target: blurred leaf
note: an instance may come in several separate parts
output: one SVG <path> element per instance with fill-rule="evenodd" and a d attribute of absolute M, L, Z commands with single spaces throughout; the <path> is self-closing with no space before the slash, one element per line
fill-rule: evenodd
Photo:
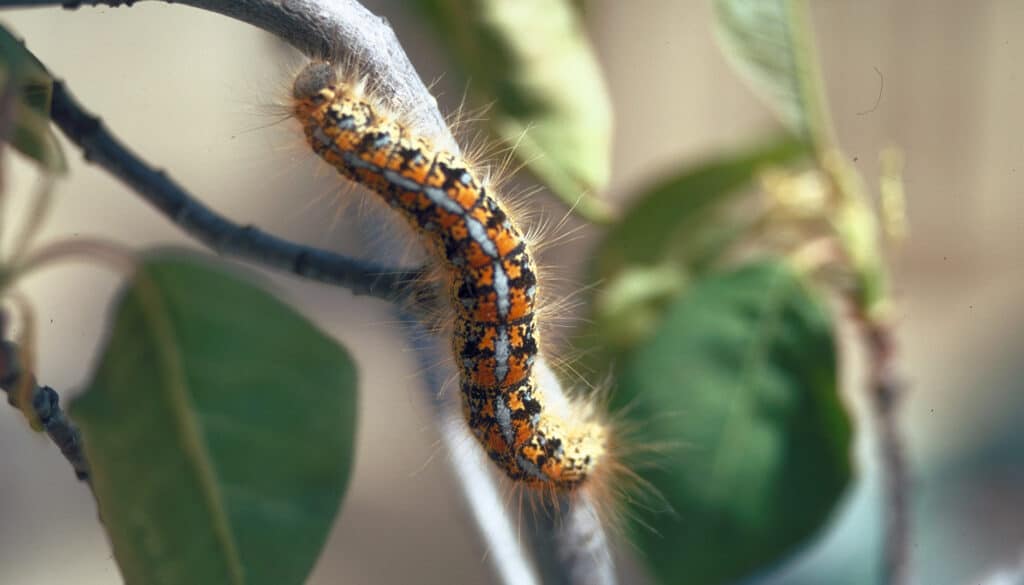
<path fill-rule="evenodd" d="M 837 393 L 836 357 L 829 313 L 786 264 L 763 261 L 698 281 L 669 309 L 654 337 L 631 353 L 624 361 L 613 402 L 637 423 L 639 445 L 662 448 L 650 469 L 636 469 L 660 494 L 676 513 L 636 512 L 649 527 L 636 524 L 633 537 L 662 583 L 704 585 L 730 583 L 791 553 L 824 526 L 850 479 L 850 422 Z"/>
<path fill-rule="evenodd" d="M 808 154 L 806 145 L 787 134 L 742 153 L 717 158 L 684 170 L 678 175 L 650 189 L 639 197 L 620 222 L 610 229 L 597 252 L 595 278 L 612 279 L 619 271 L 639 265 L 653 265 L 668 260 L 687 266 L 707 249 L 699 244 L 708 242 L 707 227 L 726 228 L 712 220 L 719 209 L 753 180 L 759 171 L 768 166 L 790 163 Z"/>
<path fill-rule="evenodd" d="M 725 53 L 740 72 L 747 77 L 755 89 L 760 91 L 790 130 L 818 147 L 828 131 L 810 33 L 806 23 L 806 6 L 804 0 L 713 0 L 716 32 Z"/>
<path fill-rule="evenodd" d="M 853 298 L 866 315 L 874 317 L 884 317 L 890 308 L 889 278 L 879 235 L 880 226 L 879 219 L 869 199 L 862 175 L 854 167 L 835 152 L 824 155 L 825 166 L 841 195 L 839 205 L 830 218 L 856 277 L 856 290 Z"/>
<path fill-rule="evenodd" d="M 25 48 L 24 44 L 0 25 L 0 139 L 5 139 L 18 151 L 40 164 L 46 173 L 65 174 L 67 167 L 61 148 L 50 126 L 50 103 L 52 92 L 52 79 L 42 64 Z"/>
<path fill-rule="evenodd" d="M 688 281 L 699 277 L 713 267 L 721 254 L 750 231 L 750 222 L 727 217 L 722 211 L 766 167 L 794 162 L 808 153 L 806 145 L 789 135 L 784 135 L 744 152 L 711 160 L 687 169 L 647 191 L 608 232 L 595 255 L 591 279 L 603 285 L 595 291 L 589 325 L 573 341 L 582 358 L 579 364 L 582 370 L 600 375 L 618 360 L 619 354 L 647 338 L 661 321 L 667 307 L 684 289 Z"/>
<path fill-rule="evenodd" d="M 724 50 L 738 70 L 749 78 L 755 88 L 761 91 L 789 128 L 812 144 L 824 169 L 830 173 L 842 199 L 842 209 L 831 219 L 858 279 L 857 303 L 864 314 L 882 317 L 889 309 L 888 277 L 878 237 L 879 221 L 870 203 L 860 175 L 838 151 L 821 81 L 806 0 L 713 0 L 718 35 Z"/>
<path fill-rule="evenodd" d="M 72 404 L 71 415 L 82 427 L 102 517 L 126 583 L 151 585 L 193 583 L 289 585 L 303 583 L 314 564 L 343 497 L 352 464 L 356 409 L 356 373 L 348 353 L 282 302 L 240 280 L 191 261 L 164 256 L 143 263 L 118 304 L 112 334 L 88 390 Z"/>
<path fill-rule="evenodd" d="M 676 266 L 663 264 L 656 266 L 641 266 L 623 271 L 598 291 L 593 302 L 593 316 L 587 335 L 580 339 L 580 343 L 592 342 L 591 346 L 579 345 L 590 357 L 585 361 L 588 370 L 593 367 L 599 368 L 612 362 L 612 356 L 625 350 L 648 336 L 659 324 L 663 313 L 668 304 L 684 290 L 687 282 L 685 272 Z"/>
<path fill-rule="evenodd" d="M 496 133 L 507 143 L 516 145 L 516 153 L 551 190 L 583 217 L 593 221 L 606 221 L 611 217 L 607 205 L 593 194 L 606 186 L 610 177 L 612 115 L 610 100 L 596 59 L 576 11 L 569 0 L 521 0 L 514 2 L 499 0 L 417 0 L 477 93 L 486 101 L 495 100 L 490 113 Z"/>

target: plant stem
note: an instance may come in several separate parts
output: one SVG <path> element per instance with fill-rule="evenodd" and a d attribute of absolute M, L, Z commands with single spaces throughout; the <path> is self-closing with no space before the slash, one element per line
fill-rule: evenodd
<path fill-rule="evenodd" d="M 355 0 L 156 0 L 169 3 L 185 5 L 218 13 L 264 30 L 287 42 L 312 59 L 325 59 L 351 65 L 367 78 L 374 80 L 377 97 L 385 101 L 389 110 L 403 113 L 403 120 L 438 146 L 455 154 L 459 153 L 459 148 L 437 106 L 437 102 L 416 72 L 387 21 L 369 11 Z M 0 7 L 27 7 L 60 6 L 70 9 L 101 5 L 114 7 L 134 5 L 136 0 L 0 0 Z"/>
<path fill-rule="evenodd" d="M 885 501 L 885 537 L 883 567 L 883 582 L 887 585 L 905 585 L 910 582 L 910 517 L 909 494 L 910 486 L 906 450 L 899 421 L 900 405 L 905 389 L 896 372 L 894 364 L 894 344 L 893 333 L 888 324 L 872 319 L 864 322 L 866 342 L 869 353 L 869 391 L 882 469 L 883 492 Z"/>
<path fill-rule="evenodd" d="M 87 160 L 103 168 L 122 181 L 182 229 L 218 253 L 248 260 L 309 279 L 345 287 L 356 293 L 391 300 L 405 300 L 416 294 L 417 271 L 403 270 L 346 257 L 332 252 L 296 243 L 267 234 L 254 226 L 236 224 L 211 209 L 187 192 L 165 173 L 150 166 L 117 140 L 105 127 L 99 119 L 86 112 L 70 93 L 62 82 L 54 81 L 51 109 L 52 119 L 70 141 L 81 148 Z"/>
<path fill-rule="evenodd" d="M 617 581 L 615 566 L 605 529 L 595 506 L 588 493 L 583 492 L 570 497 L 562 497 L 555 510 L 535 519 L 534 526 L 534 549 L 538 551 L 539 563 L 545 582 L 563 585 L 614 585 Z"/>
<path fill-rule="evenodd" d="M 89 465 L 85 458 L 80 431 L 61 409 L 57 392 L 49 386 L 39 386 L 33 374 L 23 370 L 17 345 L 9 341 L 0 341 L 0 389 L 8 393 L 8 403 L 37 420 L 50 439 L 54 442 L 71 465 L 78 479 L 86 482 L 90 480 Z M 28 384 L 29 405 L 20 403 L 18 389 L 24 384 Z M 31 412 L 25 410 L 30 407 Z"/>

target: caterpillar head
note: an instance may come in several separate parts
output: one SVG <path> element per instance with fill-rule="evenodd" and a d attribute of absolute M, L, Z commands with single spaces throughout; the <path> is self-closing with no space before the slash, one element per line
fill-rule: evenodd
<path fill-rule="evenodd" d="M 304 67 L 296 77 L 293 86 L 293 97 L 297 100 L 309 100 L 317 97 L 324 88 L 328 88 L 338 83 L 339 79 L 336 67 L 330 63 L 322 61 L 314 61 Z"/>
<path fill-rule="evenodd" d="M 535 366 L 533 380 L 537 388 L 537 397 L 543 401 L 543 411 L 536 416 L 533 436 L 518 451 L 519 466 L 528 473 L 526 481 L 536 487 L 551 488 L 558 492 L 569 491 L 584 486 L 595 471 L 599 470 L 607 457 L 608 430 L 599 417 L 592 401 L 569 398 L 559 381 L 543 359 L 538 359 Z"/>

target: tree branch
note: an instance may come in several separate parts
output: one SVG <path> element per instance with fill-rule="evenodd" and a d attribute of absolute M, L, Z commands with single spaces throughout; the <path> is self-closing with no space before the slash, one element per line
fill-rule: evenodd
<path fill-rule="evenodd" d="M 8 403 L 38 420 L 43 430 L 58 447 L 71 465 L 78 479 L 88 482 L 90 478 L 88 462 L 86 461 L 80 432 L 61 409 L 57 392 L 48 386 L 39 386 L 33 373 L 23 371 L 18 349 L 14 343 L 5 340 L 0 343 L 0 389 L 8 393 Z M 28 405 L 20 403 L 18 390 L 28 384 Z"/>
<path fill-rule="evenodd" d="M 595 504 L 588 493 L 582 492 L 569 497 L 561 497 L 554 512 L 533 520 L 534 546 L 545 582 L 569 585 L 615 585 L 617 578 L 608 538 Z"/>
<path fill-rule="evenodd" d="M 894 345 L 893 332 L 887 323 L 882 323 L 868 318 L 864 323 L 866 340 L 869 353 L 869 396 L 875 420 L 877 441 L 882 467 L 883 495 L 885 502 L 885 537 L 883 567 L 883 582 L 887 585 L 905 585 L 910 582 L 910 486 L 905 446 L 899 422 L 900 404 L 905 389 L 894 368 Z"/>
<path fill-rule="evenodd" d="M 391 111 L 402 112 L 404 121 L 430 139 L 436 145 L 458 155 L 460 150 L 437 106 L 436 100 L 423 83 L 386 20 L 370 12 L 355 0 L 161 0 L 170 3 L 187 5 L 221 14 L 264 30 L 287 42 L 312 59 L 325 59 L 349 64 L 366 77 L 374 80 L 378 98 L 385 101 Z M 0 7 L 25 7 L 58 6 L 74 9 L 84 6 L 132 6 L 136 0 L 0 0 Z"/>
<path fill-rule="evenodd" d="M 166 174 L 149 166 L 121 143 L 107 130 L 99 119 L 87 113 L 73 97 L 62 82 L 54 81 L 51 114 L 53 120 L 69 140 L 81 148 L 87 160 L 102 167 L 127 185 L 183 230 L 220 254 L 246 259 L 316 281 L 343 286 L 356 293 L 392 300 L 405 299 L 412 295 L 418 272 L 400 270 L 354 259 L 272 236 L 251 225 L 238 225 L 209 208 L 188 193 Z"/>
<path fill-rule="evenodd" d="M 488 540 L 489 551 L 502 582 L 511 585 L 615 585 L 617 578 L 608 540 L 596 508 L 587 493 L 559 497 L 550 510 L 534 510 L 531 502 L 525 505 L 531 510 L 519 510 L 519 519 L 508 507 L 493 466 L 481 449 L 465 447 L 477 443 L 464 421 L 459 408 L 441 390 L 448 373 L 437 365 L 443 357 L 437 340 L 409 315 L 405 315 L 404 322 L 414 346 L 431 399 L 436 420 L 440 421 L 442 441 L 450 454 L 450 461 L 475 521 Z M 532 563 L 524 553 L 520 526 L 525 527 L 535 559 Z M 534 367 L 547 368 L 541 360 Z M 529 498 L 538 494 L 525 494 Z"/>

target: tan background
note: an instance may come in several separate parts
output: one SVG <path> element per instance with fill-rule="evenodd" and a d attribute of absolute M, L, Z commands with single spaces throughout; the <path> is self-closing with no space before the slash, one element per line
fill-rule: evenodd
<path fill-rule="evenodd" d="M 1024 172 L 1020 106 L 1024 101 L 1024 4 L 1016 0 L 825 0 L 812 3 L 829 93 L 841 142 L 872 179 L 878 150 L 895 143 L 907 151 L 906 179 L 913 238 L 899 257 L 904 366 L 914 389 L 907 412 L 924 535 L 914 541 L 922 584 L 962 584 L 992 562 L 1010 562 L 1024 547 L 1024 443 L 1019 428 L 1023 424 L 1024 274 L 1018 252 L 1024 242 L 1021 178 Z M 239 221 L 252 221 L 280 235 L 355 252 L 344 223 L 333 222 L 333 178 L 311 178 L 312 164 L 288 131 L 258 128 L 273 121 L 265 111 L 296 59 L 266 34 L 222 17 L 181 6 L 145 3 L 129 8 L 0 12 L 0 20 L 26 39 L 30 48 L 124 139 L 222 212 Z M 485 553 L 452 484 L 443 455 L 432 459 L 438 435 L 428 417 L 413 361 L 385 304 L 311 284 L 273 277 L 280 292 L 354 351 L 361 365 L 362 410 L 358 460 L 351 489 L 312 583 L 477 583 L 491 580 Z M 772 118 L 726 66 L 712 39 L 705 1 L 587 1 L 587 22 L 609 80 L 618 126 L 611 198 L 620 200 L 682 164 L 746 142 L 773 129 Z M 30 433 L 11 409 L 0 410 L 0 584 L 120 583 L 90 497 L 49 442 Z M 40 322 L 40 379 L 69 395 L 88 378 L 116 280 L 101 267 L 78 264 L 51 269 L 24 284 Z M 100 236 L 135 247 L 185 242 L 175 228 L 69 147 L 71 178 L 62 183 L 44 238 Z M 777 582 L 815 584 L 817 570 L 866 583 L 877 532 L 874 483 L 859 483 L 824 541 L 790 564 L 794 574 Z M 398 2 L 373 2 L 369 7 L 392 20 L 425 80 L 447 71 L 434 44 Z M 27 194 L 33 177 L 22 164 L 5 185 L 10 193 Z M 461 85 L 449 75 L 441 102 L 450 106 L 461 96 Z M 587 239 L 564 250 L 557 263 L 574 267 Z M 874 67 L 884 75 L 884 92 L 872 112 L 880 83 Z"/>

